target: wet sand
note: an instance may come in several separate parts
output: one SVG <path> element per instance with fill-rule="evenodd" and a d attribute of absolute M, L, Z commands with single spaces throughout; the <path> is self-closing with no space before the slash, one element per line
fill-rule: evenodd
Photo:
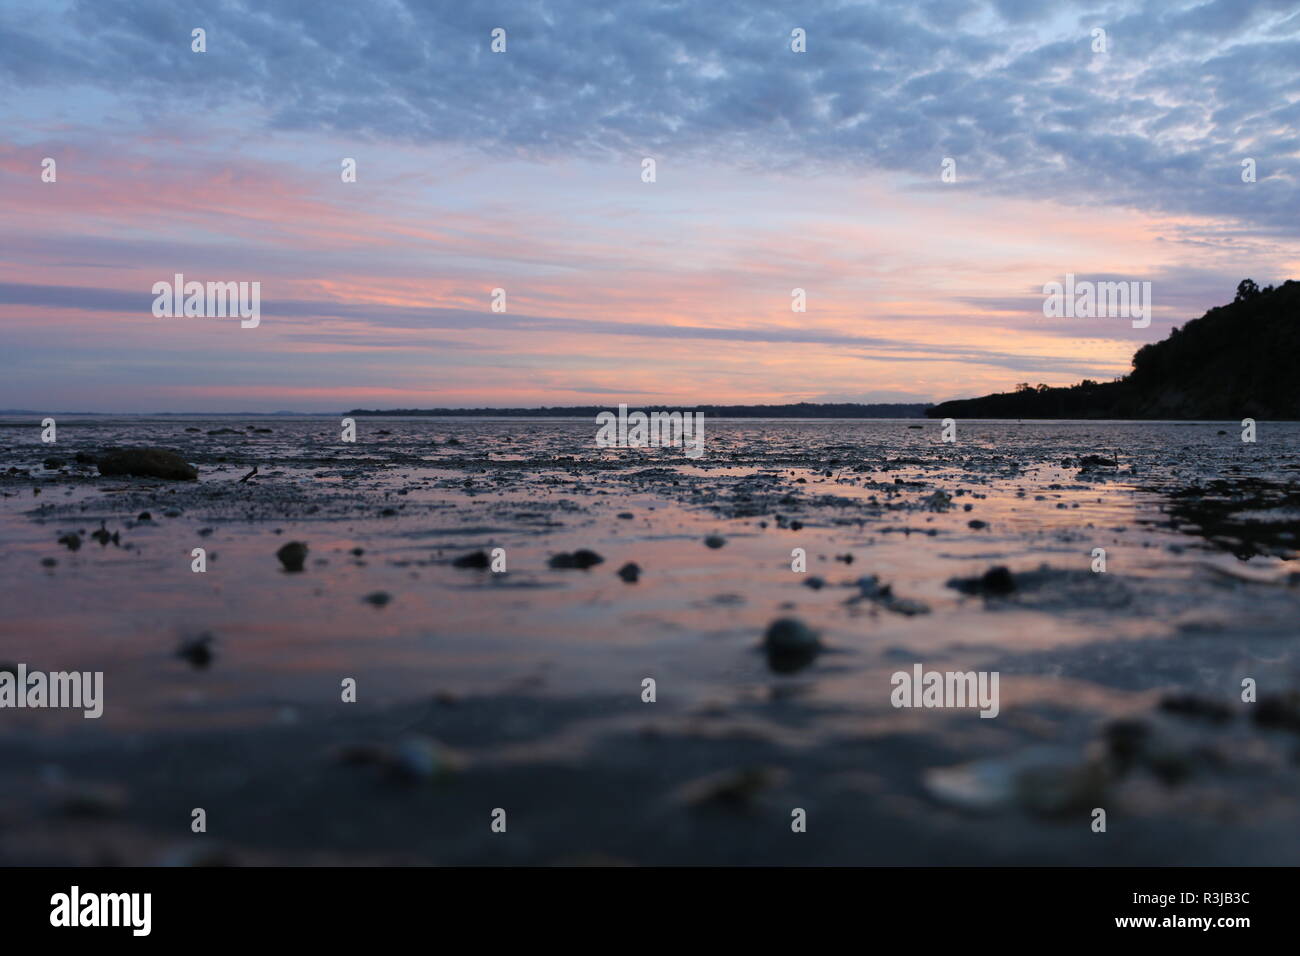
<path fill-rule="evenodd" d="M 960 423 L 957 444 L 941 443 L 939 422 L 709 422 L 704 457 L 693 462 L 674 449 L 596 449 L 593 422 L 359 419 L 357 444 L 341 444 L 337 419 L 174 419 L 60 419 L 58 443 L 42 444 L 34 421 L 0 421 L 1 661 L 105 673 L 104 717 L 54 710 L 0 710 L 0 864 L 209 863 L 1295 864 L 1300 861 L 1300 675 L 1297 670 L 1300 425 L 1262 423 L 1258 444 L 1241 444 L 1237 426 L 1208 423 Z M 891 673 L 925 668 L 1000 673 L 1000 713 L 891 707 Z M 172 447 L 200 471 L 197 483 L 103 476 L 74 456 L 127 445 Z M 769 623 L 793 616 L 820 634 L 824 650 L 799 670 L 777 672 L 760 647 Z M 952 585 L 1004 565 L 1013 575 L 1010 593 L 970 593 Z M 507 572 L 455 565 L 458 557 L 504 548 Z M 302 573 L 285 572 L 275 553 L 290 540 L 309 545 Z M 554 557 L 585 548 L 604 559 L 587 569 L 551 567 Z M 208 833 L 190 833 L 191 808 L 207 810 Z M 1091 832 L 1092 808 L 1107 809 L 1107 833 Z M 1258 682 L 1258 703 L 1240 701 L 1244 677 Z M 191 572 L 193 548 L 207 549 L 207 573 Z M 792 809 L 807 811 L 807 833 L 791 833 Z M 791 571 L 792 548 L 806 549 L 807 573 Z M 507 833 L 490 831 L 494 808 L 507 810 Z M 340 700 L 342 679 L 356 679 L 357 702 Z M 1097 547 L 1107 549 L 1107 573 L 1090 570 Z M 657 701 L 642 701 L 644 678 L 656 680 Z M 642 569 L 634 583 L 616 573 L 630 561 Z"/>

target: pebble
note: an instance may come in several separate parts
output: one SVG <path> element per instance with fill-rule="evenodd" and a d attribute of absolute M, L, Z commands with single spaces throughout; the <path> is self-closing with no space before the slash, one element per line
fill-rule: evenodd
<path fill-rule="evenodd" d="M 586 569 L 603 562 L 604 558 L 595 552 L 588 549 L 580 549 L 571 553 L 563 553 L 552 556 L 547 563 L 551 569 Z"/>
<path fill-rule="evenodd" d="M 305 543 L 297 541 L 291 541 L 282 546 L 276 553 L 286 572 L 302 572 L 309 548 Z"/>
<path fill-rule="evenodd" d="M 177 651 L 177 656 L 185 660 L 197 669 L 205 669 L 210 665 L 215 656 L 211 646 L 215 640 L 212 634 L 205 632 L 195 637 L 183 640 Z"/>

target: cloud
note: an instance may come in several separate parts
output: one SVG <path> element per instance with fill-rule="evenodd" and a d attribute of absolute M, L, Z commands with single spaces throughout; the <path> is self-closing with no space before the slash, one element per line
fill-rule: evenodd
<path fill-rule="evenodd" d="M 1300 23 L 1291 0 L 1150 0 L 1128 6 L 1001 0 L 986 5 L 890 0 L 870 4 L 809 0 L 796 7 L 763 0 L 720 0 L 706 4 L 641 0 L 592 5 L 581 0 L 466 4 L 458 0 L 405 0 L 321 7 L 311 0 L 210 3 L 195 0 L 80 0 L 55 11 L 40 3 L 9 4 L 0 16 L 0 79 L 18 90 L 92 88 L 146 114 L 249 107 L 264 130 L 325 132 L 373 140 L 464 145 L 492 154 L 533 156 L 707 156 L 724 163 L 882 170 L 937 181 L 940 158 L 954 157 L 964 182 L 991 193 L 1232 218 L 1296 238 L 1300 175 L 1294 127 L 1300 93 Z M 1259 163 L 1259 183 L 1241 183 L 1239 161 L 1248 155 Z M 790 31 L 798 25 L 808 32 L 808 53 L 790 52 Z M 207 29 L 208 54 L 190 53 L 189 30 Z M 490 30 L 508 30 L 507 53 L 489 52 Z M 1093 53 L 1091 29 L 1106 28 L 1109 52 Z"/>

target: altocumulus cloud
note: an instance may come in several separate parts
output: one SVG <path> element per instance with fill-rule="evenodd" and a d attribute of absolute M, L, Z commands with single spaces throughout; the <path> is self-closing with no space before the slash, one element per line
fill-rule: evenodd
<path fill-rule="evenodd" d="M 222 107 L 244 108 L 268 129 L 339 133 L 392 141 L 465 145 L 492 154 L 533 156 L 690 154 L 757 167 L 885 171 L 914 175 L 919 188 L 929 188 L 941 157 L 958 159 L 962 188 L 1075 203 L 1108 203 L 1151 211 L 1231 218 L 1265 235 L 1297 237 L 1300 169 L 1300 12 L 1290 0 L 1064 4 L 1045 0 L 772 3 L 760 0 L 671 3 L 654 0 L 465 3 L 461 0 L 397 0 L 324 6 L 312 0 L 207 3 L 196 0 L 88 0 L 52 6 L 43 2 L 8 2 L 0 12 L 0 78 L 10 90 L 88 88 L 143 114 Z M 209 31 L 209 54 L 192 57 L 187 40 L 196 24 Z M 1249 156 L 1259 164 L 1256 188 L 1241 189 L 1239 161 Z M 499 25 L 509 32 L 509 52 L 491 55 L 488 34 Z M 791 54 L 788 39 L 795 26 L 808 32 L 808 53 Z M 1093 53 L 1091 30 L 1107 30 L 1108 52 Z"/>

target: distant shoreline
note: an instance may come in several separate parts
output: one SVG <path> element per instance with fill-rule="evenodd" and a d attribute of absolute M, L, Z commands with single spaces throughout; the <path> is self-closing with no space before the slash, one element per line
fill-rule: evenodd
<path fill-rule="evenodd" d="M 676 413 L 697 412 L 711 418 L 817 419 L 925 419 L 927 410 L 934 406 L 930 403 L 801 403 L 777 405 L 719 405 L 715 404 L 669 405 L 623 403 L 631 410 L 646 412 Z M 358 417 L 439 417 L 546 418 L 590 418 L 602 412 L 618 408 L 620 402 L 600 405 L 527 408 L 417 409 L 353 409 L 343 414 Z"/>

